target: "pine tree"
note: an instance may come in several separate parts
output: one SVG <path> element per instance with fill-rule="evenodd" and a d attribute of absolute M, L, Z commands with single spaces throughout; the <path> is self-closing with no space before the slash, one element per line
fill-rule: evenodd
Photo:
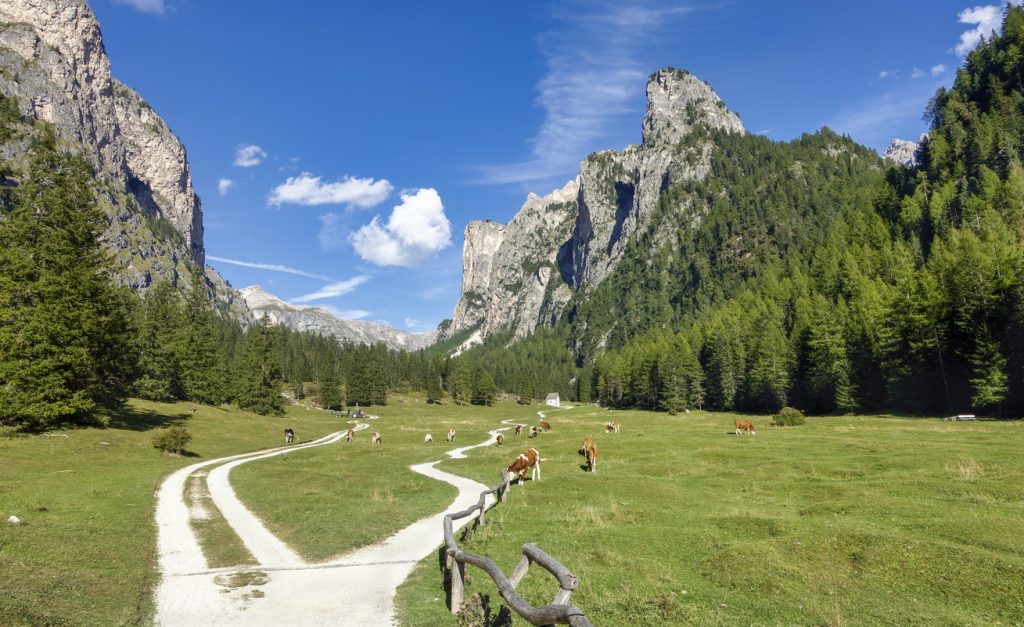
<path fill-rule="evenodd" d="M 237 404 L 241 409 L 262 415 L 279 415 L 283 413 L 283 404 L 280 392 L 280 380 L 277 357 L 274 353 L 273 337 L 269 318 L 265 313 L 257 323 L 252 326 L 246 335 L 237 396 Z"/>
<path fill-rule="evenodd" d="M 127 391 L 135 365 L 131 303 L 106 275 L 107 258 L 98 240 L 105 223 L 103 212 L 96 206 L 92 186 L 93 173 L 82 157 L 59 151 L 54 133 L 48 126 L 34 142 L 29 152 L 29 164 L 9 203 L 0 205 L 0 307 L 0 423 L 35 429 L 47 428 L 60 422 L 89 420 L 96 406 L 116 406 Z"/>
<path fill-rule="evenodd" d="M 180 395 L 180 367 L 178 349 L 178 340 L 182 324 L 180 303 L 177 294 L 168 282 L 160 281 L 151 287 L 144 299 L 137 340 L 139 355 L 138 375 L 133 385 L 134 393 L 143 398 L 160 401 L 168 401 Z"/>
<path fill-rule="evenodd" d="M 332 359 L 325 359 L 322 363 L 319 372 L 319 388 L 320 404 L 322 408 L 335 410 L 344 407 L 344 399 L 341 393 L 341 387 L 336 367 Z"/>
<path fill-rule="evenodd" d="M 469 368 L 464 359 L 457 359 L 453 361 L 453 367 L 450 379 L 451 394 L 453 401 L 457 404 L 465 404 L 469 402 L 471 395 L 471 376 Z"/>
<path fill-rule="evenodd" d="M 226 401 L 226 381 L 225 360 L 221 354 L 221 342 L 216 320 L 210 308 L 205 279 L 198 269 L 192 273 L 191 284 L 184 312 L 180 350 L 181 380 L 184 398 L 196 402 L 215 405 Z"/>
<path fill-rule="evenodd" d="M 477 365 L 477 370 L 473 381 L 472 390 L 472 404 L 477 405 L 489 406 L 493 405 L 496 399 L 496 386 L 493 378 L 487 370 Z"/>
<path fill-rule="evenodd" d="M 424 385 L 427 393 L 427 402 L 431 404 L 440 404 L 443 394 L 439 369 L 436 363 L 431 360 L 426 365 L 426 369 Z"/>
<path fill-rule="evenodd" d="M 532 377 L 528 369 L 523 368 L 520 374 L 519 385 L 519 391 L 517 401 L 518 404 L 529 404 L 533 403 L 535 395 Z"/>

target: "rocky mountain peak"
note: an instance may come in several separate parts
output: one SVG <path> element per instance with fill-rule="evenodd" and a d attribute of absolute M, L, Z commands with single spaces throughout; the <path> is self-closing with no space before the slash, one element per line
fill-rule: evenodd
<path fill-rule="evenodd" d="M 908 167 L 915 167 L 918 163 L 918 158 L 917 154 L 921 145 L 927 137 L 927 133 L 920 135 L 918 141 L 898 139 L 894 139 L 882 154 L 882 158 L 888 160 L 896 162 Z"/>
<path fill-rule="evenodd" d="M 708 84 L 686 71 L 668 67 L 650 76 L 647 85 L 647 111 L 643 121 L 643 142 L 646 147 L 656 144 L 676 143 L 687 135 L 695 126 L 703 126 L 710 129 L 723 129 L 731 132 L 744 133 L 745 129 L 737 114 L 731 111 Z"/>

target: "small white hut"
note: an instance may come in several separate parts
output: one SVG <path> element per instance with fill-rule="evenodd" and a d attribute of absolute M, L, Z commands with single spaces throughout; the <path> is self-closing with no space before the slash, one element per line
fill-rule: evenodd
<path fill-rule="evenodd" d="M 553 407 L 560 407 L 560 398 L 558 392 L 554 392 L 547 395 L 546 400 L 546 405 Z"/>

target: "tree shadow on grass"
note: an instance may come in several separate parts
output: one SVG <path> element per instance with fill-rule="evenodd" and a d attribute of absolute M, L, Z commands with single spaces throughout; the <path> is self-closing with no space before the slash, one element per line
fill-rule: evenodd
<path fill-rule="evenodd" d="M 183 423 L 188 419 L 188 414 L 161 414 L 156 412 L 125 407 L 119 410 L 110 413 L 108 427 L 111 428 L 135 431 L 147 431 Z"/>

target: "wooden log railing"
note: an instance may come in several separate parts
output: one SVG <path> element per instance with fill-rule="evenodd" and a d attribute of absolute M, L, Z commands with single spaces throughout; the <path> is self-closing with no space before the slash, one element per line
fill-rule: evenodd
<path fill-rule="evenodd" d="M 477 521 L 479 525 L 485 524 L 486 496 L 497 493 L 497 502 L 506 500 L 510 485 L 510 475 L 504 469 L 501 484 L 481 493 L 479 501 L 468 509 L 446 515 L 443 522 L 446 551 L 445 567 L 451 572 L 451 610 L 453 614 L 461 610 L 464 598 L 465 564 L 470 564 L 483 570 L 492 578 L 507 606 L 532 625 L 568 624 L 572 627 L 592 627 L 590 623 L 580 609 L 568 603 L 571 594 L 578 586 L 577 578 L 556 560 L 531 543 L 522 546 L 523 557 L 508 578 L 494 561 L 484 556 L 464 552 L 459 549 L 454 537 L 452 521 L 465 518 L 479 511 Z M 516 588 L 525 576 L 531 563 L 535 563 L 551 574 L 560 584 L 551 604 L 535 607 L 517 593 Z"/>

